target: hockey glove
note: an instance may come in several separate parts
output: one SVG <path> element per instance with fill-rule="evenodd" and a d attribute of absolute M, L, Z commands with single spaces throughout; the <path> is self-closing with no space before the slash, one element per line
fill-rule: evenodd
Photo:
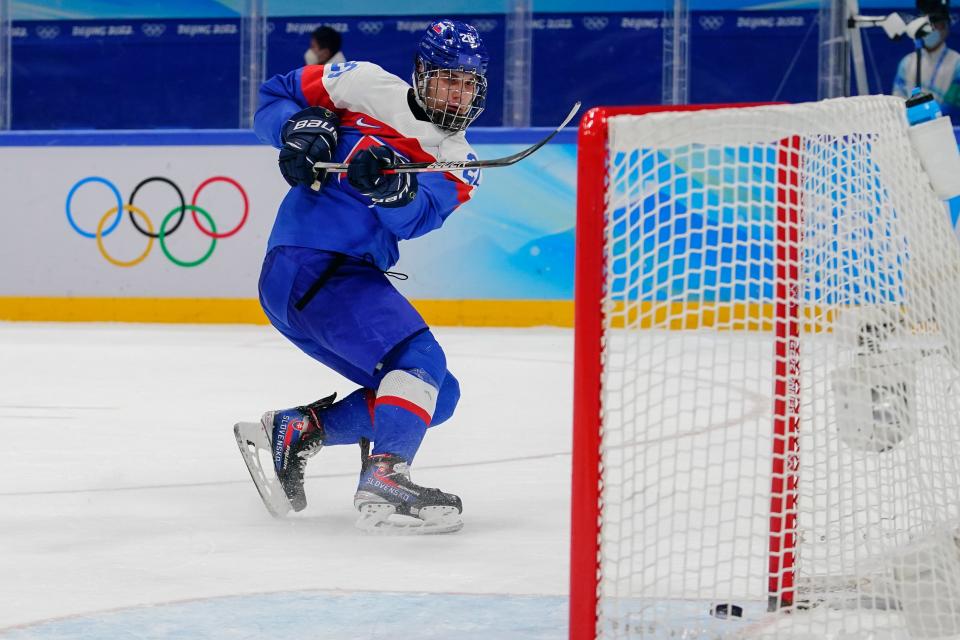
<path fill-rule="evenodd" d="M 380 171 L 394 167 L 397 163 L 396 153 L 389 146 L 377 146 L 360 151 L 348 164 L 348 181 L 359 192 L 371 198 L 374 204 L 383 207 L 393 208 L 405 206 L 415 199 L 418 188 L 418 181 L 415 173 L 408 173 L 384 175 Z"/>
<path fill-rule="evenodd" d="M 309 107 L 296 113 L 284 124 L 281 135 L 283 143 L 278 160 L 281 173 L 291 187 L 302 185 L 310 187 L 316 180 L 323 184 L 328 176 L 326 171 L 317 172 L 313 166 L 315 162 L 330 162 L 338 142 L 339 126 L 339 117 L 333 112 L 321 107 Z"/>

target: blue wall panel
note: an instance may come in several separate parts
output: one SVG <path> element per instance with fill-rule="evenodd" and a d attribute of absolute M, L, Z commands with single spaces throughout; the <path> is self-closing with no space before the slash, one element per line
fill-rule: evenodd
<path fill-rule="evenodd" d="M 138 129 L 176 127 L 211 128 L 236 127 L 239 122 L 239 44 L 238 20 L 192 20 L 15 22 L 13 39 L 12 118 L 13 129 L 100 128 Z"/>
<path fill-rule="evenodd" d="M 238 125 L 239 19 L 235 17 L 19 20 L 13 29 L 13 125 L 15 129 L 87 128 L 136 129 L 160 127 L 224 128 Z M 661 88 L 663 13 L 650 10 L 612 13 L 555 12 L 534 14 L 532 87 L 533 125 L 551 126 L 561 119 L 575 99 L 585 105 L 659 103 Z M 691 12 L 691 102 L 785 101 L 797 102 L 817 99 L 817 26 L 815 9 L 754 10 L 714 0 L 715 9 L 703 8 Z M 268 26 L 268 73 L 281 73 L 301 65 L 312 28 L 327 21 L 344 33 L 344 49 L 349 58 L 371 60 L 403 78 L 409 77 L 415 43 L 431 16 L 393 14 L 386 16 L 307 16 L 271 17 Z M 478 14 L 456 16 L 477 24 L 492 54 L 489 106 L 478 122 L 479 127 L 502 125 L 505 16 L 478 10 Z M 864 32 L 871 92 L 889 92 L 898 60 L 912 49 L 908 41 L 890 42 L 878 28 Z M 960 49 L 959 31 L 948 42 Z M 894 9 L 875 7 L 870 13 L 886 13 Z"/>
<path fill-rule="evenodd" d="M 661 95 L 662 39 L 660 14 L 610 14 L 589 16 L 553 13 L 536 15 L 534 24 L 532 85 L 533 125 L 546 126 L 560 122 L 576 100 L 583 100 L 585 109 L 598 105 L 659 104 Z"/>

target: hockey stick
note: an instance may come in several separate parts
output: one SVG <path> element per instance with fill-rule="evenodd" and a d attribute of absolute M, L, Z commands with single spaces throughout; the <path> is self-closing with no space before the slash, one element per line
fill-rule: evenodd
<path fill-rule="evenodd" d="M 581 102 L 577 101 L 561 124 L 557 128 L 541 141 L 515 154 L 501 158 L 489 160 L 439 162 L 428 162 L 398 163 L 396 167 L 381 172 L 386 175 L 401 173 L 440 172 L 464 170 L 478 168 L 491 168 L 509 166 L 531 155 L 547 143 L 570 122 L 581 106 Z M 318 162 L 314 164 L 314 169 L 325 170 L 330 173 L 346 173 L 349 167 L 348 163 L 338 163 Z M 318 183 L 314 183 L 314 187 L 319 187 Z"/>

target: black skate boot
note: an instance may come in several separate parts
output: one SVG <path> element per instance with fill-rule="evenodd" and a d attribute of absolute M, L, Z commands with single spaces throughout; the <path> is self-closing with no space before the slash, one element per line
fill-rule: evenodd
<path fill-rule="evenodd" d="M 319 411 L 332 405 L 336 396 L 335 394 L 307 405 L 285 410 L 266 412 L 261 420 L 265 427 L 272 429 L 271 441 L 275 471 L 294 511 L 301 511 L 307 506 L 303 485 L 305 467 L 309 458 L 319 452 L 323 445 L 324 437 L 323 426 L 318 417 Z"/>
<path fill-rule="evenodd" d="M 459 530 L 463 525 L 460 515 L 462 511 L 462 502 L 458 496 L 415 484 L 410 478 L 408 465 L 404 459 L 390 454 L 381 454 L 368 457 L 364 463 L 357 491 L 354 498 L 354 504 L 361 514 L 355 526 L 365 531 L 408 534 L 449 533 Z M 390 516 L 403 516 L 396 519 Z"/>
<path fill-rule="evenodd" d="M 240 423 L 234 429 L 244 459 L 266 507 L 274 516 L 282 517 L 291 511 L 301 511 L 307 506 L 303 483 L 306 461 L 323 447 L 324 431 L 318 415 L 321 410 L 333 404 L 336 394 L 303 406 L 264 413 L 258 426 L 253 423 Z M 257 454 L 257 449 L 270 451 L 273 462 L 273 474 L 264 469 Z"/>

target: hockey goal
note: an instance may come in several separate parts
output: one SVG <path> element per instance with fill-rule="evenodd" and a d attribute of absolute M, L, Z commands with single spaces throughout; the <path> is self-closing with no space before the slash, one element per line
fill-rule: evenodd
<path fill-rule="evenodd" d="M 593 109 L 583 119 L 579 133 L 572 548 L 570 617 L 572 638 L 692 638 L 739 637 L 865 638 L 960 638 L 960 249 L 947 216 L 908 141 L 903 100 L 876 96 L 797 105 Z"/>

